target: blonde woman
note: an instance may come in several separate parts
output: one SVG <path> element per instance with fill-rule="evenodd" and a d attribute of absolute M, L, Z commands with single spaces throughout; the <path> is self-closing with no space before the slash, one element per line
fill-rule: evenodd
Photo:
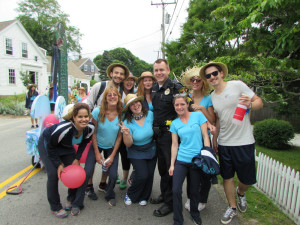
<path fill-rule="evenodd" d="M 153 85 L 156 81 L 155 77 L 153 75 L 150 71 L 144 71 L 138 79 L 138 83 L 137 96 L 144 96 L 145 99 L 144 104 L 145 102 L 145 107 L 149 109 L 151 111 L 153 111 L 152 99 L 151 97 L 152 93 L 152 89 Z"/>
<path fill-rule="evenodd" d="M 110 86 L 106 88 L 103 94 L 103 99 L 100 107 L 95 108 L 92 113 L 93 119 L 92 121 L 95 126 L 95 130 L 94 134 L 92 138 L 92 145 L 94 150 L 95 156 L 96 163 L 103 164 L 104 159 L 101 155 L 102 151 L 106 162 L 105 166 L 109 168 L 107 172 L 109 178 L 108 184 L 106 190 L 105 198 L 110 206 L 115 206 L 116 204 L 114 188 L 116 183 L 119 157 L 118 151 L 122 138 L 122 136 L 118 125 L 122 118 L 122 107 L 121 96 L 116 87 Z"/>

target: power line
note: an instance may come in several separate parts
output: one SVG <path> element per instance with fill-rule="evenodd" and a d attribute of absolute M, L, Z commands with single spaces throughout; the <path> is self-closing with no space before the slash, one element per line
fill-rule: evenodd
<path fill-rule="evenodd" d="M 174 16 L 177 6 L 178 1 L 176 1 L 175 7 L 173 13 L 171 17 L 170 25 L 168 27 L 166 34 L 167 34 L 171 24 L 173 20 Z"/>
<path fill-rule="evenodd" d="M 152 33 L 139 38 L 131 41 L 120 44 L 119 44 L 114 47 L 109 48 L 109 49 L 113 49 L 123 45 L 131 44 L 129 43 L 135 42 L 142 39 L 146 38 L 155 34 L 158 32 L 160 32 L 160 30 L 158 30 Z M 80 54 L 82 55 L 86 55 L 99 53 L 107 49 L 102 49 L 104 50 L 100 50 L 95 52 L 85 53 Z"/>
<path fill-rule="evenodd" d="M 182 8 L 185 1 L 186 0 L 183 0 L 183 1 L 180 8 L 175 21 L 171 30 L 169 36 L 171 35 L 173 30 L 178 18 Z"/>

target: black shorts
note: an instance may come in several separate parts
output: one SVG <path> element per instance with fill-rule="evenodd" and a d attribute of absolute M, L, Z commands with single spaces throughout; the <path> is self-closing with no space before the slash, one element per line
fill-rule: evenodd
<path fill-rule="evenodd" d="M 223 146 L 219 145 L 218 147 L 220 167 L 221 171 L 221 176 L 225 179 L 230 179 L 234 177 L 236 171 L 238 178 L 243 184 L 247 185 L 251 185 L 256 183 L 256 179 L 255 156 L 255 147 L 253 143 L 249 145 L 237 146 Z"/>

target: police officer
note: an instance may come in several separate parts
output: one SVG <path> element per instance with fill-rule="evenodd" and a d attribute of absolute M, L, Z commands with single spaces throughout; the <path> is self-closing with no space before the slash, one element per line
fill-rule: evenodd
<path fill-rule="evenodd" d="M 150 199 L 150 203 L 154 204 L 158 204 L 164 202 L 162 206 L 154 211 L 153 215 L 159 217 L 165 216 L 173 211 L 172 186 L 172 178 L 173 177 L 169 176 L 168 170 L 170 166 L 171 158 L 171 147 L 172 141 L 171 134 L 169 131 L 169 121 L 174 120 L 177 116 L 173 104 L 173 96 L 178 93 L 182 86 L 180 83 L 174 82 L 169 78 L 170 69 L 167 61 L 163 59 L 157 59 L 154 64 L 154 75 L 158 82 L 154 84 L 152 90 L 152 102 L 154 110 L 154 131 L 156 138 L 156 145 L 158 157 L 158 168 L 161 179 L 160 184 L 161 194 L 159 197 Z"/>

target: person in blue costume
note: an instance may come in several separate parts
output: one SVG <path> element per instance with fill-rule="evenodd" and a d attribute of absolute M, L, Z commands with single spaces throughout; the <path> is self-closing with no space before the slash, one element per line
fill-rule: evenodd
<path fill-rule="evenodd" d="M 150 71 L 144 71 L 138 79 L 138 83 L 137 96 L 144 96 L 145 100 L 144 99 L 144 104 L 149 110 L 153 112 L 152 97 L 151 98 L 152 93 L 152 89 L 153 85 L 156 81 L 156 79 Z"/>
<path fill-rule="evenodd" d="M 213 105 L 211 100 L 211 96 L 209 94 L 211 87 L 206 79 L 201 79 L 199 72 L 200 72 L 200 67 L 195 67 L 186 70 L 182 77 L 182 81 L 184 85 L 192 91 L 190 96 L 194 103 L 190 106 L 193 111 L 202 112 L 210 124 L 215 125 L 215 115 Z M 203 210 L 206 206 L 211 185 L 211 180 L 209 176 L 203 173 L 201 177 L 200 197 L 198 207 L 199 211 Z M 189 182 L 187 182 L 187 194 L 188 198 L 185 204 L 185 208 L 190 211 L 190 194 L 188 190 Z M 210 136 L 210 131 L 209 134 Z"/>
<path fill-rule="evenodd" d="M 169 175 L 173 177 L 173 185 L 172 189 L 173 193 L 173 213 L 174 225 L 182 225 L 184 221 L 182 210 L 182 186 L 185 178 L 189 173 L 188 180 L 189 178 L 190 208 L 190 215 L 194 224 L 202 224 L 200 213 L 198 209 L 199 190 L 200 178 L 201 174 L 199 169 L 193 166 L 192 159 L 195 156 L 199 154 L 203 146 L 207 146 L 210 147 L 210 142 L 207 129 L 207 120 L 201 112 L 190 112 L 188 109 L 188 97 L 184 94 L 178 94 L 174 96 L 174 108 L 179 117 L 171 122 L 170 131 L 172 135 L 171 160 L 171 164 L 169 170 Z M 178 147 L 178 136 L 180 139 L 180 144 Z"/>
<path fill-rule="evenodd" d="M 135 169 L 135 175 L 132 184 L 127 191 L 124 201 L 127 206 L 137 202 L 142 206 L 147 205 L 148 200 L 150 197 L 152 190 L 155 166 L 156 164 L 156 150 L 153 138 L 153 131 L 152 127 L 153 123 L 153 112 L 147 110 L 143 105 L 144 96 L 137 96 L 134 94 L 128 94 L 125 99 L 125 103 L 126 105 L 124 109 L 125 113 L 125 119 L 120 126 L 122 130 L 124 143 L 127 147 L 128 153 L 127 155 Z"/>
<path fill-rule="evenodd" d="M 118 151 L 120 144 L 122 140 L 122 136 L 118 125 L 122 119 L 122 113 L 123 105 L 121 101 L 121 96 L 117 88 L 113 86 L 108 86 L 105 90 L 103 94 L 103 99 L 100 107 L 96 107 L 92 112 L 93 118 L 93 122 L 96 128 L 92 140 L 92 144 L 93 150 L 91 148 L 90 151 L 94 150 L 95 155 L 94 166 L 95 164 L 95 159 L 98 164 L 103 164 L 104 160 L 101 154 L 103 152 L 104 157 L 106 160 L 105 166 L 108 167 L 107 173 L 109 177 L 108 184 L 106 190 L 105 198 L 110 206 L 115 206 L 116 204 L 114 188 L 116 183 L 117 177 L 119 156 Z"/>
<path fill-rule="evenodd" d="M 86 146 L 90 141 L 94 132 L 94 125 L 89 121 L 91 117 L 88 105 L 83 103 L 78 103 L 70 108 L 66 115 L 62 117 L 66 120 L 51 126 L 45 129 L 39 139 L 38 146 L 39 155 L 45 166 L 47 173 L 47 196 L 51 211 L 57 218 L 63 218 L 68 216 L 67 210 L 71 210 L 71 215 L 76 215 L 80 214 L 80 210 L 84 207 L 83 204 L 85 185 L 83 185 L 77 189 L 68 189 L 68 194 L 66 208 L 62 207 L 58 190 L 58 180 L 61 179 L 60 175 L 64 170 L 65 167 L 72 164 L 80 165 L 79 161 Z M 75 153 L 74 144 L 78 144 L 79 145 L 77 153 Z M 87 183 L 87 177 L 85 183 Z"/>
<path fill-rule="evenodd" d="M 33 84 L 29 85 L 28 89 L 29 89 L 26 95 L 26 99 L 25 108 L 31 110 L 31 107 L 34 100 L 39 94 L 36 90 L 37 85 L 36 84 Z M 31 128 L 34 128 L 34 120 L 37 128 L 38 127 L 39 127 L 38 123 L 38 119 L 35 119 L 31 117 L 31 124 L 32 124 Z M 29 113 L 30 115 L 30 112 Z"/>

